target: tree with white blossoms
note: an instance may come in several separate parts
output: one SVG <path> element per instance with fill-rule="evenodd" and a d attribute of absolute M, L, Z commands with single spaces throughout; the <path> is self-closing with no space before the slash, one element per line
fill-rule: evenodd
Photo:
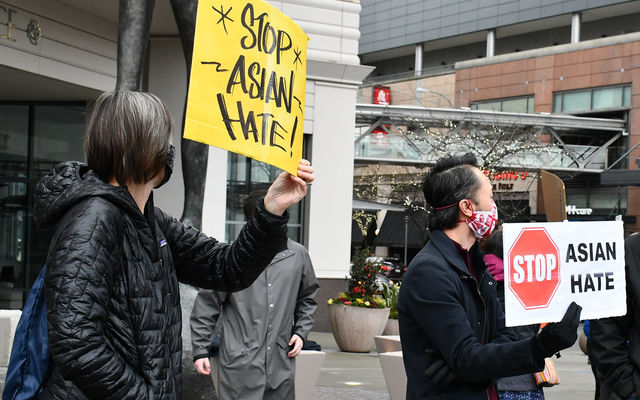
<path fill-rule="evenodd" d="M 421 182 L 430 165 L 443 156 L 471 153 L 475 155 L 481 168 L 488 176 L 493 177 L 507 171 L 528 171 L 529 176 L 537 178 L 540 166 L 549 165 L 561 155 L 555 135 L 548 134 L 541 128 L 529 125 L 519 125 L 501 126 L 491 123 L 443 121 L 439 124 L 422 122 L 414 118 L 403 125 L 391 125 L 386 128 L 393 135 L 402 135 L 412 149 L 419 152 L 425 167 L 419 166 L 384 164 L 356 165 L 354 176 L 354 198 L 389 204 L 402 205 L 414 211 L 423 211 L 427 212 L 421 189 Z M 529 200 L 528 193 L 521 193 L 516 198 L 497 200 L 501 213 L 501 221 L 514 221 L 529 211 Z M 354 215 L 354 219 L 362 220 L 362 215 Z M 538 179 L 531 179 L 529 184 L 535 184 Z"/>

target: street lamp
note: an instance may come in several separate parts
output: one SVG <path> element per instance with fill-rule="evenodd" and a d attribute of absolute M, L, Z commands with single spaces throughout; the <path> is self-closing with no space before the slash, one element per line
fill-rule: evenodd
<path fill-rule="evenodd" d="M 417 87 L 416 92 L 432 93 L 440 96 L 446 100 L 450 106 L 451 108 L 455 108 L 454 104 L 453 103 L 449 98 L 449 97 L 437 91 L 432 90 L 427 88 Z"/>

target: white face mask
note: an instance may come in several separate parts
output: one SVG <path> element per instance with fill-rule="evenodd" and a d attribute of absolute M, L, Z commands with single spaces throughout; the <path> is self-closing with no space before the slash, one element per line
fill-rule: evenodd
<path fill-rule="evenodd" d="M 475 237 L 478 239 L 484 238 L 490 235 L 496 226 L 498 218 L 498 213 L 496 205 L 492 199 L 492 209 L 489 211 L 474 211 L 471 217 L 467 218 L 465 221 L 473 232 Z"/>

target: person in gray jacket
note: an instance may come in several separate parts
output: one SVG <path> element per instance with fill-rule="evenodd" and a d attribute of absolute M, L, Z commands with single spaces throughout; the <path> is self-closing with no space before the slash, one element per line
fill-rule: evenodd
<path fill-rule="evenodd" d="M 221 400 L 232 399 L 255 400 L 262 399 L 294 399 L 295 358 L 299 353 L 313 325 L 313 316 L 318 306 L 314 299 L 319 287 L 307 250 L 301 245 L 289 239 L 286 248 L 281 250 L 273 259 L 270 264 L 249 288 L 233 293 L 200 290 L 196 298 L 190 320 L 194 364 L 200 374 L 212 376 L 218 396 Z M 220 317 L 222 328 L 218 355 L 210 359 L 213 339 L 217 338 L 213 328 Z M 245 201 L 244 208 L 247 219 L 259 195 L 254 193 Z"/>

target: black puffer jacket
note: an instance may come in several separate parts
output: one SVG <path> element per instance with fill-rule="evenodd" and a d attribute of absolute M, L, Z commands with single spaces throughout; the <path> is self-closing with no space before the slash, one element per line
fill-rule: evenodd
<path fill-rule="evenodd" d="M 222 244 L 181 223 L 153 206 L 151 197 L 143 215 L 125 187 L 115 187 L 100 180 L 97 175 L 81 163 L 67 162 L 58 166 L 37 184 L 35 215 L 39 226 L 58 225 L 49 249 L 45 290 L 48 317 L 50 350 L 55 365 L 42 398 L 69 399 L 99 398 L 110 399 L 180 399 L 182 389 L 181 350 L 181 314 L 178 280 L 200 287 L 226 291 L 235 291 L 248 287 L 286 243 L 286 218 L 268 214 L 262 203 L 233 245 Z"/>

